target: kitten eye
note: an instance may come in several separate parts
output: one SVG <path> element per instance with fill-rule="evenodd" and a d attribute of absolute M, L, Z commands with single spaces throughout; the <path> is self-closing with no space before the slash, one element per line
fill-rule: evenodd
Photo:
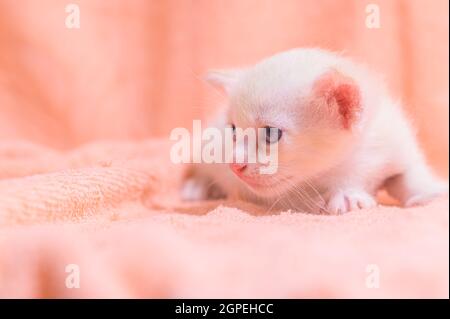
<path fill-rule="evenodd" d="M 227 128 L 231 128 L 232 130 L 232 135 L 233 141 L 236 141 L 236 126 L 233 124 L 229 124 L 228 123 Z"/>
<path fill-rule="evenodd" d="M 234 134 L 236 130 L 236 126 L 234 124 L 230 124 L 228 125 L 232 128 L 233 134 Z"/>
<path fill-rule="evenodd" d="M 273 127 L 265 127 L 265 131 L 266 143 L 270 144 L 278 142 L 281 138 L 282 134 L 282 132 L 280 129 Z"/>

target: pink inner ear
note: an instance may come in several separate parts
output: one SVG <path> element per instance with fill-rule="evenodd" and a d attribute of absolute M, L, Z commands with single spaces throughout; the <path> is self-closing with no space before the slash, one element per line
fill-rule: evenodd
<path fill-rule="evenodd" d="M 344 129 L 349 129 L 353 125 L 357 118 L 357 116 L 361 109 L 361 101 L 359 89 L 354 80 L 341 74 L 337 71 L 330 71 L 323 76 L 318 80 L 316 82 L 314 86 L 316 97 L 324 98 L 328 106 L 337 108 L 336 112 L 340 115 Z"/>
<path fill-rule="evenodd" d="M 338 105 L 339 109 L 339 114 L 342 115 L 344 128 L 349 129 L 355 121 L 360 109 L 360 96 L 359 91 L 357 86 L 353 84 L 339 84 L 334 90 L 334 94 L 335 100 Z"/>

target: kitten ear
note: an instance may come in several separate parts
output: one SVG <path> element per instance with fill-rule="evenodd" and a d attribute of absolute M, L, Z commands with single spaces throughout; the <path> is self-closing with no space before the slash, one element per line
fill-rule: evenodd
<path fill-rule="evenodd" d="M 229 93 L 237 83 L 243 74 L 243 70 L 234 69 L 229 70 L 211 70 L 206 74 L 205 79 L 208 83 L 212 84 L 215 87 L 223 90 L 227 93 Z"/>
<path fill-rule="evenodd" d="M 345 75 L 336 70 L 331 70 L 320 77 L 314 84 L 313 89 L 315 98 L 321 100 L 322 104 L 325 102 L 326 112 L 330 114 L 338 120 L 341 126 L 345 129 L 351 129 L 359 118 L 362 109 L 361 100 L 361 95 L 360 90 L 356 82 L 352 78 Z"/>

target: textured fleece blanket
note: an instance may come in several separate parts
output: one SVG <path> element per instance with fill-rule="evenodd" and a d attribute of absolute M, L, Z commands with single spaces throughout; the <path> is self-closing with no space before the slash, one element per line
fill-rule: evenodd
<path fill-rule="evenodd" d="M 0 142 L 0 297 L 256 297 L 330 297 L 449 297 L 449 227 L 448 198 L 439 199 L 425 207 L 404 209 L 393 206 L 383 206 L 370 210 L 353 212 L 340 216 L 313 215 L 292 211 L 268 214 L 262 208 L 243 202 L 210 202 L 184 203 L 179 200 L 178 190 L 184 167 L 170 164 L 168 157 L 168 144 L 158 140 L 129 143 L 111 142 L 91 144 L 68 152 L 59 152 L 31 144 L 14 141 L 10 143 Z"/>

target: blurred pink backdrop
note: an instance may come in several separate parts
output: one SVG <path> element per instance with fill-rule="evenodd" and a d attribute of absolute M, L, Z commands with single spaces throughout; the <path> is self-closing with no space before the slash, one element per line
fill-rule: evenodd
<path fill-rule="evenodd" d="M 252 63 L 275 52 L 295 47 L 314 46 L 345 52 L 383 74 L 394 96 L 402 99 L 418 128 L 420 140 L 433 164 L 441 174 L 448 175 L 449 86 L 449 21 L 447 0 L 379 0 L 375 1 L 345 0 L 89 0 L 68 1 L 61 0 L 0 0 L 0 140 L 24 139 L 58 148 L 70 148 L 96 139 L 140 139 L 157 136 L 167 136 L 171 129 L 178 126 L 191 127 L 193 118 L 204 118 L 214 110 L 220 98 L 200 78 L 208 68 L 232 67 Z M 369 29 L 365 26 L 366 6 L 369 2 L 379 4 L 381 16 L 381 29 Z M 81 11 L 81 29 L 65 28 L 66 5 L 72 2 L 78 4 Z"/>

